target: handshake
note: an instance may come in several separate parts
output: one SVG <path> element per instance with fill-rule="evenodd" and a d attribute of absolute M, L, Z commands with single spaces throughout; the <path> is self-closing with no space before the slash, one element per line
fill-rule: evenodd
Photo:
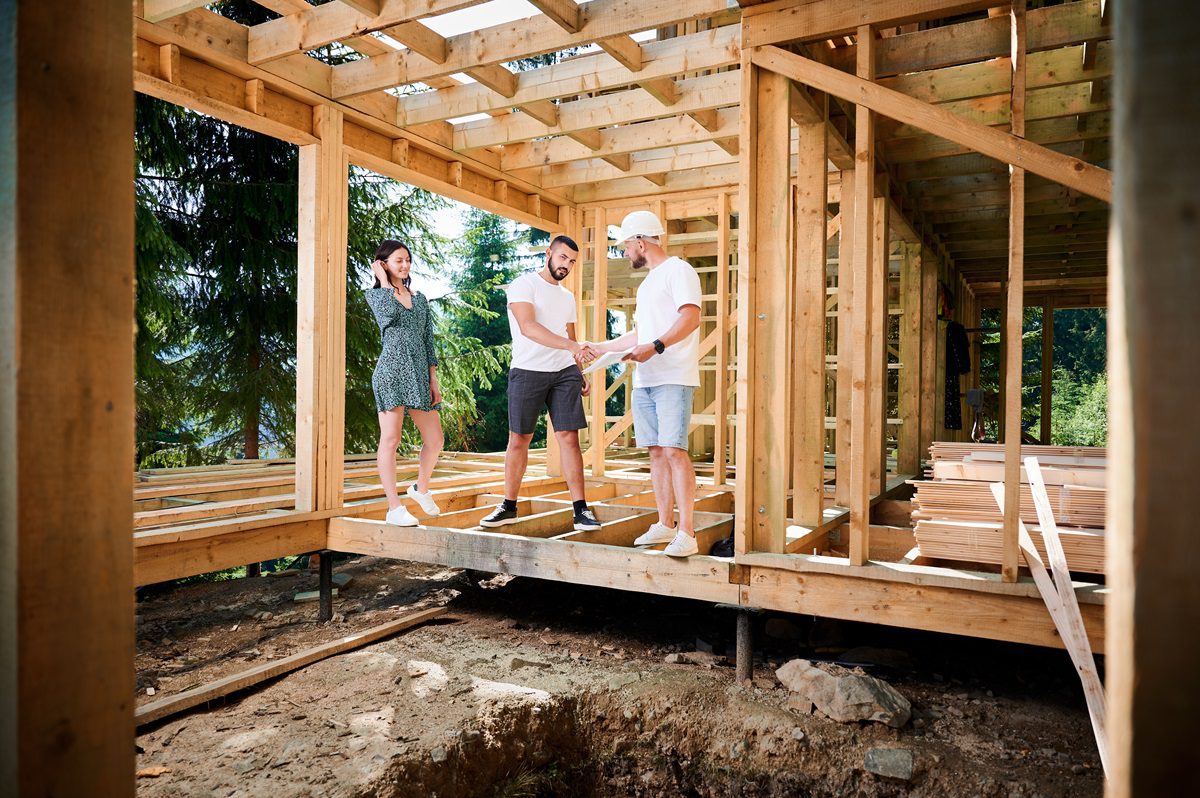
<path fill-rule="evenodd" d="M 576 362 L 581 368 L 592 362 L 600 356 L 605 351 L 601 343 L 585 342 L 578 343 L 571 351 Z"/>

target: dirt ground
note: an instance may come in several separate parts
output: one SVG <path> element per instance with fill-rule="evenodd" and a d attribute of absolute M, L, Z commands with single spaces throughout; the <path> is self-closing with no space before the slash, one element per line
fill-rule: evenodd
<path fill-rule="evenodd" d="M 317 604 L 293 602 L 294 593 L 318 587 L 315 572 L 186 586 L 145 596 L 139 604 L 137 686 L 141 704 L 390 620 L 417 608 L 444 605 L 450 612 L 431 623 L 356 651 L 333 657 L 249 691 L 139 730 L 138 787 L 142 796 L 790 796 L 1099 796 L 1104 785 L 1081 690 L 1064 652 L 873 626 L 768 614 L 756 618 L 757 666 L 753 686 L 734 684 L 734 615 L 709 604 L 532 580 L 469 574 L 441 567 L 365 558 L 338 560 L 336 570 L 353 578 L 339 593 L 332 624 L 316 623 Z M 774 669 L 795 657 L 838 663 L 887 680 L 913 703 L 913 719 L 900 731 L 872 723 L 845 724 L 788 707 L 788 691 L 774 679 Z M 869 750 L 907 749 L 915 764 L 909 780 L 877 776 L 863 767 Z M 665 662 L 670 654 L 698 652 L 698 664 Z"/>

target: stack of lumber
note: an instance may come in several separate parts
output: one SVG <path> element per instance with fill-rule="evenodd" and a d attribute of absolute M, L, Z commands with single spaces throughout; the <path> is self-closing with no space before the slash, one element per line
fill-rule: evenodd
<path fill-rule="evenodd" d="M 1002 560 L 1002 515 L 991 493 L 990 483 L 1003 482 L 1005 465 L 1003 444 L 933 443 L 928 479 L 914 482 L 913 514 L 914 530 L 921 556 L 949 560 L 999 564 Z M 1070 570 L 1075 572 L 1104 573 L 1106 478 L 1106 450 L 1098 448 L 1039 446 L 1023 446 L 1021 457 L 1038 457 Z M 1021 468 L 1020 515 L 1043 559 L 1047 558 L 1025 470 Z"/>

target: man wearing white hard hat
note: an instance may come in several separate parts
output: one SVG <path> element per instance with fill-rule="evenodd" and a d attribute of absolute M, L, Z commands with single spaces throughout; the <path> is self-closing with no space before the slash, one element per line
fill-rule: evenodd
<path fill-rule="evenodd" d="M 633 269 L 649 271 L 637 290 L 634 330 L 614 340 L 591 345 L 597 352 L 631 350 L 623 359 L 637 363 L 633 381 L 633 411 L 637 445 L 647 446 L 651 457 L 651 477 L 660 519 L 635 541 L 635 546 L 668 543 L 664 553 L 670 556 L 685 557 L 697 553 L 693 517 L 696 484 L 694 471 L 688 451 L 688 437 L 694 392 L 699 386 L 699 330 L 701 310 L 701 285 L 695 270 L 685 260 L 667 255 L 662 245 L 663 223 L 653 212 L 638 211 L 628 214 L 622 222 L 617 243 L 622 245 Z M 674 524 L 676 504 L 680 515 L 677 529 Z"/>

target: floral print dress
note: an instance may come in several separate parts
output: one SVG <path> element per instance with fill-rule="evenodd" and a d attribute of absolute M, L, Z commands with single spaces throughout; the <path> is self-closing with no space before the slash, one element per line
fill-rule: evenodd
<path fill-rule="evenodd" d="M 391 288 L 371 288 L 366 291 L 367 301 L 381 330 L 382 350 L 374 372 L 372 382 L 377 408 L 381 412 L 399 407 L 423 411 L 440 409 L 441 404 L 431 404 L 429 368 L 438 364 L 433 343 L 432 313 L 427 299 L 422 293 L 412 293 L 412 309 L 401 304 L 394 296 Z"/>

